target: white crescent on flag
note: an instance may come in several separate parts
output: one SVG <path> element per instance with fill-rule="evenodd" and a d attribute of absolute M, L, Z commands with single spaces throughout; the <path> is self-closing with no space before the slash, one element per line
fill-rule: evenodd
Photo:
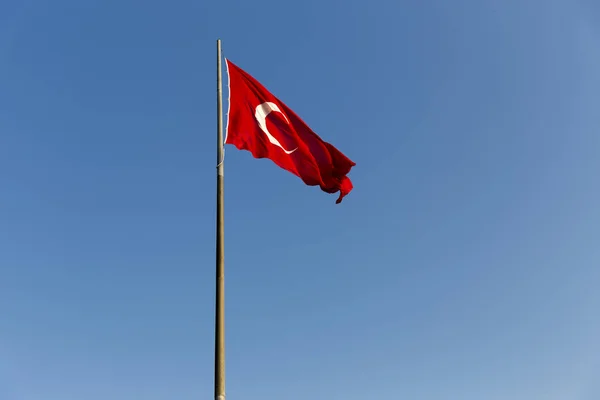
<path fill-rule="evenodd" d="M 271 102 L 265 102 L 256 107 L 255 113 L 255 117 L 261 129 L 267 136 L 270 142 L 275 145 L 281 148 L 286 154 L 290 154 L 297 150 L 297 146 L 294 150 L 286 150 L 280 143 L 268 130 L 266 123 L 266 118 L 269 113 L 274 112 L 279 112 L 285 119 L 289 125 L 289 121 L 285 115 L 281 111 L 277 105 Z"/>

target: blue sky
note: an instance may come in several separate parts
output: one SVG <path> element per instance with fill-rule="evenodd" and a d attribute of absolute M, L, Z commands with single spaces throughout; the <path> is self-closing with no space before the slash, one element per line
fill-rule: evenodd
<path fill-rule="evenodd" d="M 222 37 L 224 55 L 254 76 L 357 164 L 350 175 L 356 188 L 339 206 L 326 194 L 271 164 L 228 146 L 226 150 L 227 392 L 229 399 L 318 399 L 597 400 L 600 396 L 600 183 L 600 111 L 600 9 L 596 1 L 322 1 L 276 2 L 4 0 L 0 7 L 0 400 L 147 400 L 212 398 L 213 383 L 215 163 L 215 39 Z"/>

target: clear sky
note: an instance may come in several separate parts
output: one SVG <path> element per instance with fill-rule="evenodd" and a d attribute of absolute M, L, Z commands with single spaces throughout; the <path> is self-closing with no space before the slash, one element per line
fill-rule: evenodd
<path fill-rule="evenodd" d="M 208 399 L 213 397 L 213 352 L 215 199 L 215 39 L 222 37 L 224 55 L 258 79 L 321 135 L 357 163 L 350 175 L 356 188 L 342 203 L 266 161 L 226 147 L 227 399 L 258 399 L 595 400 L 600 398 L 600 27 L 600 8 L 594 0 L 271 1 L 255 2 L 123 0 L 3 0 L 0 4 L 0 400 L 132 400 Z"/>

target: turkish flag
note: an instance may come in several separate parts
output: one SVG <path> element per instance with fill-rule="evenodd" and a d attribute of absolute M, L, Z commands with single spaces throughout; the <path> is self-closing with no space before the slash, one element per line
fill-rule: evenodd
<path fill-rule="evenodd" d="M 318 185 L 327 193 L 340 193 L 337 203 L 352 190 L 353 186 L 347 175 L 355 163 L 330 144 L 324 141 L 315 133 L 289 108 L 272 94 L 255 79 L 230 61 L 226 59 L 229 81 L 229 108 L 225 143 L 235 145 L 238 149 L 250 151 L 255 158 L 269 158 L 280 167 L 300 177 L 305 184 L 313 186 Z"/>

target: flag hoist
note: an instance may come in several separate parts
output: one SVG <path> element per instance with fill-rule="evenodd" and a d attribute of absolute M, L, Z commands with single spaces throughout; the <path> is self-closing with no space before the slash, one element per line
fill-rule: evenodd
<path fill-rule="evenodd" d="M 257 80 L 230 61 L 226 59 L 229 93 L 226 133 L 224 138 L 223 128 L 222 93 L 222 60 L 221 41 L 217 39 L 217 205 L 216 248 L 216 295 L 215 330 L 215 371 L 214 390 L 215 400 L 225 400 L 225 342 L 224 221 L 224 167 L 223 162 L 224 144 L 230 144 L 241 150 L 247 150 L 256 158 L 268 158 L 278 166 L 297 176 L 307 185 L 320 187 L 324 192 L 331 193 L 339 192 L 338 203 L 354 188 L 347 175 L 356 164 L 332 145 L 322 140 L 298 115 L 272 94 Z"/>

